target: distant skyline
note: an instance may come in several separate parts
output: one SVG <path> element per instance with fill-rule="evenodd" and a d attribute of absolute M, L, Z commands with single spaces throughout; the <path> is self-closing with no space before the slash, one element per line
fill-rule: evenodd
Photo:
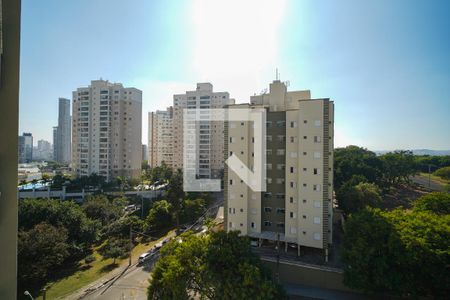
<path fill-rule="evenodd" d="M 91 80 L 101 78 L 143 90 L 143 144 L 147 138 L 147 112 L 172 106 L 172 95 L 195 89 L 196 82 L 212 82 L 215 91 L 227 91 L 238 103 L 249 102 L 250 96 L 265 89 L 275 77 L 275 68 L 279 69 L 283 81 L 290 81 L 290 90 L 310 89 L 313 98 L 329 98 L 335 101 L 335 146 L 358 145 L 374 150 L 415 149 L 445 150 L 450 148 L 450 20 L 450 1 L 399 0 L 395 1 L 238 1 L 234 0 L 158 1 L 81 0 L 75 1 L 45 0 L 22 0 L 20 115 L 19 132 L 32 132 L 35 141 L 44 139 L 52 142 L 52 128 L 57 125 L 59 96 L 71 99 L 71 92 L 79 87 L 89 85 Z"/>

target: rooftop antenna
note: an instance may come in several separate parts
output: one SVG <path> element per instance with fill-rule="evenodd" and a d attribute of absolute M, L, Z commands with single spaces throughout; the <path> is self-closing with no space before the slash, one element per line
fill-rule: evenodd
<path fill-rule="evenodd" d="M 278 68 L 276 68 L 276 80 L 279 80 L 279 75 Z"/>

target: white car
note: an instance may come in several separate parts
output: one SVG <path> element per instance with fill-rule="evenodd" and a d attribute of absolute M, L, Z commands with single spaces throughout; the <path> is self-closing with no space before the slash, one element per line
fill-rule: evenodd
<path fill-rule="evenodd" d="M 142 254 L 139 256 L 138 263 L 141 264 L 143 263 L 150 258 L 151 258 L 151 257 L 153 253 L 149 252 Z"/>

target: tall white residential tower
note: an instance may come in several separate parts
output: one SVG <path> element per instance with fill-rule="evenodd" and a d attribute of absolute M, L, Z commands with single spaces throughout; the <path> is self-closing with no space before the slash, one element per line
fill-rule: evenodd
<path fill-rule="evenodd" d="M 286 247 L 290 244 L 297 245 L 300 254 L 300 246 L 324 249 L 324 253 L 327 258 L 329 244 L 332 244 L 332 207 L 333 185 L 333 125 L 334 103 L 328 99 L 311 99 L 310 91 L 288 91 L 285 83 L 275 80 L 270 85 L 270 92 L 251 97 L 251 104 L 231 105 L 229 109 L 238 109 L 244 107 L 254 108 L 261 107 L 266 109 L 266 176 L 267 190 L 263 192 L 254 192 L 229 167 L 225 171 L 225 214 L 227 231 L 238 230 L 243 234 L 257 239 L 284 242 Z M 231 122 L 226 123 L 225 135 L 226 147 L 225 145 L 226 157 L 234 154 L 249 167 L 253 165 L 254 149 L 254 129 L 248 122 Z"/>
<path fill-rule="evenodd" d="M 142 105 L 142 92 L 135 88 L 125 88 L 119 83 L 113 83 L 103 80 L 93 80 L 88 87 L 82 87 L 73 92 L 73 111 L 72 115 L 73 121 L 72 128 L 73 134 L 72 143 L 73 147 L 72 156 L 72 168 L 77 176 L 89 175 L 95 173 L 105 177 L 108 181 L 118 176 L 135 177 L 140 177 L 142 153 L 141 135 Z"/>

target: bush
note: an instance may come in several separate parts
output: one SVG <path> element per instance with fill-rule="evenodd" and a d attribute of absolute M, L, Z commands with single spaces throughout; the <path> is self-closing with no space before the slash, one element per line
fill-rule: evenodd
<path fill-rule="evenodd" d="M 435 175 L 442 178 L 443 179 L 450 180 L 450 166 L 448 167 L 444 167 L 437 170 L 433 173 Z"/>
<path fill-rule="evenodd" d="M 91 255 L 89 255 L 84 258 L 86 259 L 84 259 L 86 264 L 89 264 L 95 261 L 96 260 L 95 256 Z"/>

